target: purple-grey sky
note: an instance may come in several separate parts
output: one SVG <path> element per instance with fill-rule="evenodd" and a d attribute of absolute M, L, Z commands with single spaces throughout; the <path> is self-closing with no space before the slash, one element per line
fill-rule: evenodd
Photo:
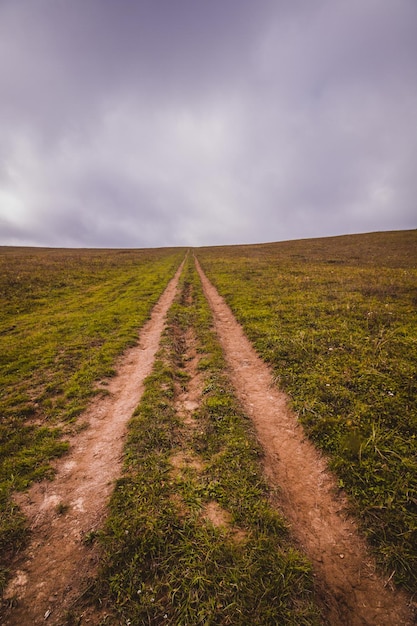
<path fill-rule="evenodd" d="M 29 0 L 0 0 L 0 245 L 25 245 L 103 247 L 142 247 L 247 243 L 417 227 L 417 0 Z"/>

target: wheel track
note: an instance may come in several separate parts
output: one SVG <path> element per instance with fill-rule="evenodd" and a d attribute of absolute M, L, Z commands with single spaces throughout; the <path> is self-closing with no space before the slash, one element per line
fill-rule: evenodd
<path fill-rule="evenodd" d="M 265 451 L 265 471 L 270 483 L 279 489 L 280 508 L 290 523 L 292 532 L 312 562 L 318 591 L 322 599 L 325 614 L 330 626 L 405 626 L 414 623 L 407 596 L 393 588 L 377 574 L 375 563 L 358 531 L 356 523 L 346 513 L 347 501 L 337 488 L 334 478 L 327 469 L 326 462 L 311 442 L 307 440 L 294 414 L 289 410 L 286 396 L 276 388 L 270 368 L 258 356 L 228 306 L 207 278 L 196 258 L 196 266 L 202 282 L 205 295 L 213 312 L 215 327 L 224 350 L 234 386 L 245 410 L 254 423 L 258 438 Z"/>
<path fill-rule="evenodd" d="M 56 463 L 56 475 L 54 480 L 34 484 L 27 493 L 17 495 L 17 499 L 28 519 L 31 531 L 31 542 L 19 559 L 14 575 L 4 594 L 4 613 L 1 623 L 5 626 L 34 626 L 45 623 L 58 625 L 65 623 L 65 614 L 85 591 L 97 568 L 98 556 L 94 547 L 86 545 L 85 538 L 100 526 L 105 516 L 114 481 L 120 474 L 126 426 L 139 402 L 143 392 L 143 381 L 151 372 L 163 329 L 167 312 L 175 296 L 183 262 L 152 311 L 151 318 L 142 328 L 138 345 L 125 352 L 117 368 L 117 375 L 110 380 L 107 388 L 109 395 L 96 399 L 79 419 L 89 427 L 70 440 L 70 452 Z"/>

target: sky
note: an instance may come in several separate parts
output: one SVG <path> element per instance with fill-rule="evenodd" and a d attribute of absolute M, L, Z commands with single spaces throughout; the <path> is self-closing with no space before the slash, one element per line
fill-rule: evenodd
<path fill-rule="evenodd" d="M 254 243 L 367 232 L 417 228 L 417 0 L 115 0 L 0 0 L 0 245 L 130 248 Z"/>

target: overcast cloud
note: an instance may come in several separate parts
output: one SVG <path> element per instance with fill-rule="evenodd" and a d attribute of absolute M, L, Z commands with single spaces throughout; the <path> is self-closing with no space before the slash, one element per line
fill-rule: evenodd
<path fill-rule="evenodd" d="M 417 1 L 409 0 L 122 0 L 0 0 L 0 245 L 108 247 L 143 247 L 247 243 L 417 227 Z"/>

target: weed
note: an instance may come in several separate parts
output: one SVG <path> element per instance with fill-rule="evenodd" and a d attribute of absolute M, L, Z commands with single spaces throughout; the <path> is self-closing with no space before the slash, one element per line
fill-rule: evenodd
<path fill-rule="evenodd" d="M 91 531 L 86 532 L 83 537 L 83 543 L 86 545 L 90 545 L 94 544 L 99 536 L 99 531 L 95 530 L 91 530 Z"/>
<path fill-rule="evenodd" d="M 56 507 L 56 511 L 58 515 L 63 515 L 67 513 L 70 508 L 70 505 L 66 503 L 61 502 L 59 503 L 58 503 Z"/>

